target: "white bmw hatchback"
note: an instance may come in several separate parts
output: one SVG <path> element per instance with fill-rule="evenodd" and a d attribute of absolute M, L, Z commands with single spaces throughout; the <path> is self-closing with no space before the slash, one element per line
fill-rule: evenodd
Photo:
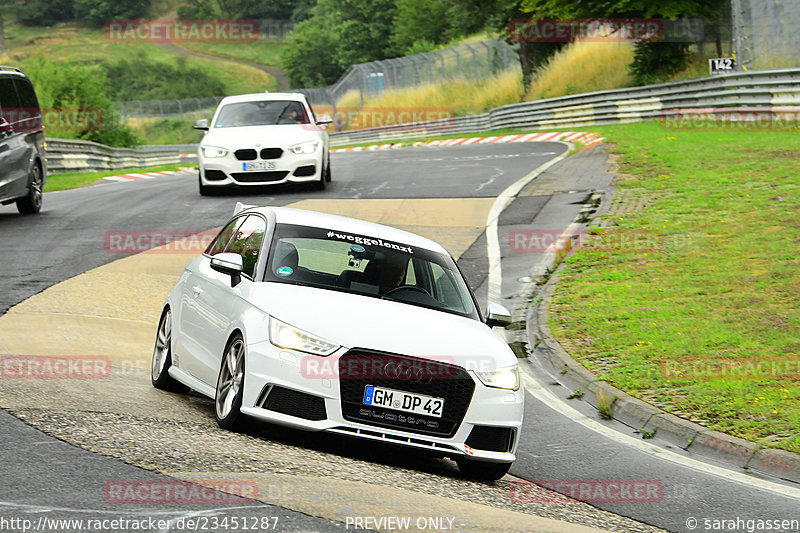
<path fill-rule="evenodd" d="M 215 189 L 236 186 L 263 186 L 290 182 L 311 183 L 322 190 L 331 179 L 328 136 L 325 129 L 333 120 L 327 115 L 316 116 L 304 95 L 297 93 L 260 93 L 227 97 L 222 100 L 214 114 L 210 126 L 207 119 L 199 120 L 193 128 L 206 131 L 198 149 L 199 190 L 202 195 L 208 195 Z"/>
<path fill-rule="evenodd" d="M 216 420 L 222 428 L 235 429 L 245 423 L 248 417 L 307 430 L 331 432 L 426 450 L 455 459 L 464 475 L 481 479 L 500 479 L 513 463 L 523 417 L 523 398 L 516 358 L 503 339 L 489 328 L 510 323 L 508 310 L 490 303 L 488 318 L 483 320 L 474 297 L 450 254 L 441 245 L 412 233 L 348 218 L 288 208 L 246 208 L 239 203 L 234 216 L 203 254 L 192 260 L 167 298 L 160 319 L 152 364 L 152 384 L 159 389 L 184 390 L 188 387 L 214 399 Z"/>

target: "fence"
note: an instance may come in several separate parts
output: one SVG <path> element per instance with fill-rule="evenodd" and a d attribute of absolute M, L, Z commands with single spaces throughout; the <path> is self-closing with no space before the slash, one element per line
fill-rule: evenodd
<path fill-rule="evenodd" d="M 48 173 L 112 170 L 124 168 L 149 167 L 180 163 L 180 153 L 196 151 L 196 145 L 176 145 L 148 146 L 136 148 L 114 148 L 88 141 L 47 138 L 46 154 Z"/>
<path fill-rule="evenodd" d="M 387 90 L 409 87 L 429 83 L 437 83 L 455 79 L 465 79 L 479 81 L 508 70 L 520 68 L 516 47 L 500 39 L 493 39 L 460 45 L 440 50 L 408 56 L 353 65 L 333 85 L 321 88 L 300 89 L 296 90 L 305 94 L 312 104 L 334 105 L 344 95 L 352 92 L 356 92 L 362 106 L 366 97 L 378 95 Z"/>
<path fill-rule="evenodd" d="M 733 24 L 733 41 L 739 64 L 748 69 L 791 67 L 800 66 L 800 34 L 797 30 L 800 25 L 800 0 L 731 0 L 731 5 Z"/>
<path fill-rule="evenodd" d="M 634 88 L 596 92 L 502 106 L 483 114 L 443 120 L 332 133 L 330 137 L 332 146 L 361 143 L 394 141 L 434 134 L 451 134 L 488 131 L 509 128 L 536 130 L 555 128 L 581 128 L 604 124 L 636 122 L 670 117 L 674 110 L 698 110 L 728 108 L 733 111 L 752 110 L 797 113 L 800 108 L 800 68 L 744 72 Z M 89 142 L 48 139 L 48 165 L 52 171 L 75 168 L 120 168 L 130 163 L 134 166 L 147 166 L 176 162 L 180 153 L 196 151 L 196 146 L 191 145 L 115 149 Z"/>
<path fill-rule="evenodd" d="M 115 103 L 122 119 L 138 118 L 163 117 L 171 116 L 179 117 L 182 122 L 187 115 L 193 117 L 200 115 L 211 115 L 223 97 L 219 96 L 212 97 L 166 100 L 140 101 L 123 101 Z"/>
<path fill-rule="evenodd" d="M 502 40 L 497 39 L 465 44 L 437 51 L 353 65 L 344 73 L 336 83 L 328 87 L 294 90 L 306 95 L 312 105 L 335 105 L 337 100 L 351 91 L 355 91 L 362 106 L 365 97 L 379 94 L 385 90 L 458 79 L 467 79 L 478 81 L 507 70 L 520 68 L 516 48 Z M 212 114 L 222 96 L 200 98 L 165 100 L 116 102 L 116 106 L 122 118 L 179 117 L 182 122 L 186 118 L 207 118 Z"/>
<path fill-rule="evenodd" d="M 342 132 L 331 134 L 331 144 L 337 146 L 360 143 L 395 141 L 434 134 L 452 134 L 513 128 L 529 130 L 539 130 L 551 128 L 581 128 L 594 125 L 621 123 L 667 118 L 676 110 L 705 110 L 711 108 L 728 108 L 732 110 L 791 111 L 796 113 L 800 104 L 800 68 L 745 72 L 627 89 L 603 91 L 502 106 L 483 114 L 443 120 Z"/>

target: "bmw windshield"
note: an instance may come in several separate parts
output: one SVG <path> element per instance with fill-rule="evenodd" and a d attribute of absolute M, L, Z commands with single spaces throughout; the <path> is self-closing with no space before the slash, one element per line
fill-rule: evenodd
<path fill-rule="evenodd" d="M 391 300 L 468 317 L 480 320 L 473 297 L 451 257 L 425 249 L 363 235 L 353 235 L 328 229 L 278 223 L 272 241 L 265 281 L 303 285 Z"/>
<path fill-rule="evenodd" d="M 309 124 L 309 116 L 301 102 L 293 100 L 264 100 L 258 101 L 231 103 L 224 106 L 220 109 L 213 126 L 215 128 L 244 127 L 251 126 Z"/>

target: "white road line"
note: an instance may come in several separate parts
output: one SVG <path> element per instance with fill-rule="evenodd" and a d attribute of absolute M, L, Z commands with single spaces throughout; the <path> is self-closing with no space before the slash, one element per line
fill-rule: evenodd
<path fill-rule="evenodd" d="M 556 396 L 531 375 L 528 369 L 521 365 L 521 378 L 524 383 L 526 391 L 543 403 L 569 419 L 591 430 L 628 447 L 666 461 L 725 479 L 729 481 L 800 500 L 800 489 L 754 477 L 722 467 L 705 463 L 699 460 L 683 456 L 671 451 L 641 439 L 630 436 L 608 427 L 576 410 L 571 406 Z"/>
<path fill-rule="evenodd" d="M 564 159 L 573 148 L 573 144 L 561 141 L 568 148 L 560 155 L 543 164 L 505 189 L 495 200 L 488 215 L 486 225 L 487 254 L 489 266 L 488 277 L 488 302 L 501 302 L 502 271 L 500 264 L 500 249 L 497 225 L 499 217 L 502 212 L 524 186 L 551 166 Z"/>
<path fill-rule="evenodd" d="M 543 386 L 521 365 L 521 377 L 528 393 L 564 416 L 577 423 L 610 439 L 657 458 L 734 482 L 800 500 L 800 489 L 753 477 L 726 468 L 713 465 L 681 455 L 643 440 L 635 438 L 605 426 L 595 420 L 583 415 Z M 566 157 L 573 145 L 564 141 L 558 141 L 569 146 L 569 150 L 540 166 L 504 190 L 496 199 L 491 208 L 486 225 L 487 251 L 489 262 L 488 286 L 489 290 L 489 302 L 501 300 L 502 271 L 500 260 L 500 251 L 497 224 L 500 214 L 524 186 L 548 168 Z"/>

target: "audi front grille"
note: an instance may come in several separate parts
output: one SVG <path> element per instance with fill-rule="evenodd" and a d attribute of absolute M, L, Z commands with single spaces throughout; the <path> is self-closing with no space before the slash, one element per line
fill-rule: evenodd
<path fill-rule="evenodd" d="M 455 434 L 465 415 L 474 393 L 475 383 L 466 370 L 459 366 L 421 358 L 359 349 L 352 349 L 339 359 L 339 381 L 343 415 L 346 420 L 380 427 L 397 429 L 410 432 L 449 438 Z M 444 399 L 444 405 L 441 418 L 405 412 L 378 406 L 363 404 L 365 389 L 368 385 Z"/>

